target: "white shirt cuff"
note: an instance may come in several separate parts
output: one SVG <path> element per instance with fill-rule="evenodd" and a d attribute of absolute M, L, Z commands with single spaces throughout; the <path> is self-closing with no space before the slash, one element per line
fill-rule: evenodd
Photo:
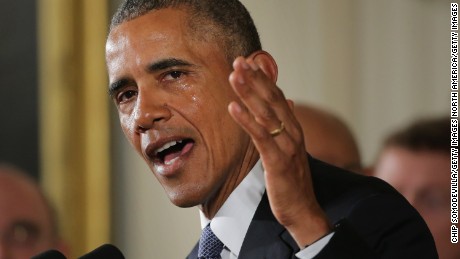
<path fill-rule="evenodd" d="M 296 253 L 296 257 L 302 259 L 310 259 L 314 257 L 327 245 L 334 234 L 334 232 L 331 233 L 318 240 L 317 241 Z"/>

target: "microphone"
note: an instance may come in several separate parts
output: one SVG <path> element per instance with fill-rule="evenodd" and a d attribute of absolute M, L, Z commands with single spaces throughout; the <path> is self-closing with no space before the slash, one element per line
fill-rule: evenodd
<path fill-rule="evenodd" d="M 50 250 L 43 252 L 31 258 L 32 259 L 66 259 L 66 257 L 60 252 L 56 250 Z"/>
<path fill-rule="evenodd" d="M 78 258 L 81 259 L 104 259 L 108 258 L 113 259 L 125 259 L 124 255 L 122 253 L 118 248 L 113 245 L 109 244 L 105 244 L 101 246 L 86 254 L 81 257 Z"/>

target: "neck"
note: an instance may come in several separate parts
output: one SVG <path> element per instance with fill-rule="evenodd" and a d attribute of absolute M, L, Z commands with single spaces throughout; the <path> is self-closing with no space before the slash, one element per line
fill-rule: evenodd
<path fill-rule="evenodd" d="M 222 185 L 220 189 L 218 189 L 215 195 L 205 203 L 200 205 L 200 209 L 203 213 L 208 219 L 212 219 L 223 205 L 229 196 L 249 173 L 254 166 L 257 162 L 259 158 L 259 154 L 251 141 L 250 141 L 245 155 L 242 160 L 237 167 L 235 171 L 229 174 L 225 181 Z"/>

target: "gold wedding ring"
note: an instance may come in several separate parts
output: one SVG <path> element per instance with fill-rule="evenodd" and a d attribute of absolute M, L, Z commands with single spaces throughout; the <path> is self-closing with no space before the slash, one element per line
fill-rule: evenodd
<path fill-rule="evenodd" d="M 282 121 L 280 127 L 270 132 L 270 134 L 273 138 L 274 137 L 278 135 L 283 131 L 284 131 L 285 127 L 283 122 Z"/>

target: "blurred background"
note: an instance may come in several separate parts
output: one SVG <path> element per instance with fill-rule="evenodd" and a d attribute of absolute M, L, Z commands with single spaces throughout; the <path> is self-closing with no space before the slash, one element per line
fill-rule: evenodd
<path fill-rule="evenodd" d="M 2 83 L 0 98 L 0 160 L 17 164 L 39 179 L 59 212 L 61 231 L 71 244 L 73 257 L 83 254 L 106 242 L 112 243 L 121 248 L 127 258 L 183 258 L 198 240 L 200 231 L 198 212 L 197 208 L 181 209 L 171 205 L 153 175 L 131 148 L 120 131 L 117 116 L 107 94 L 107 78 L 104 60 L 104 48 L 110 16 L 119 4 L 119 0 L 44 0 L 12 1 L 0 0 L 0 79 Z M 259 30 L 264 48 L 274 56 L 279 65 L 279 85 L 290 99 L 320 106 L 342 117 L 353 131 L 358 141 L 365 166 L 372 163 L 384 136 L 395 128 L 405 124 L 415 118 L 447 114 L 450 107 L 450 1 L 440 0 L 294 0 L 289 2 L 278 0 L 242 0 L 252 14 Z M 174 251 L 170 249 L 172 243 L 176 244 Z"/>

